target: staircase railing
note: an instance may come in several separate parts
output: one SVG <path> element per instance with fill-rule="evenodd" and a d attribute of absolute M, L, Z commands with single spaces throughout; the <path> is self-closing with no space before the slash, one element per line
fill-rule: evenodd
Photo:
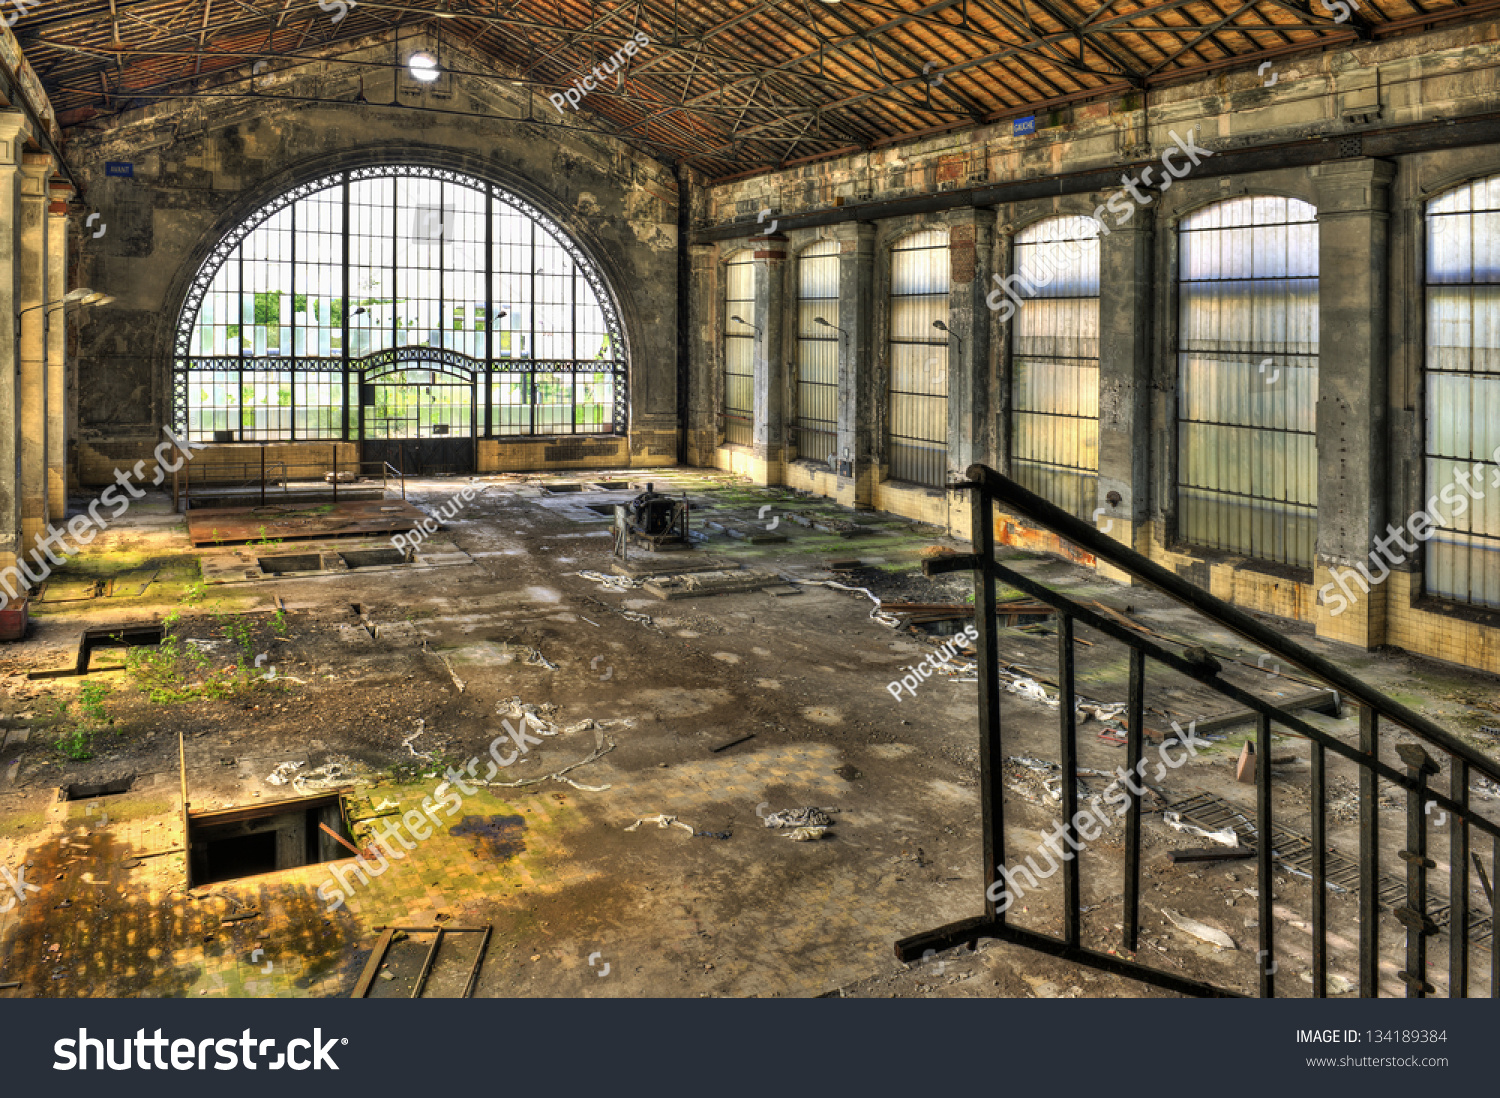
<path fill-rule="evenodd" d="M 1472 945 L 1489 947 L 1488 995 L 1500 998 L 1500 968 L 1493 942 L 1493 882 L 1500 857 L 1500 825 L 1476 812 L 1469 792 L 1476 777 L 1500 786 L 1500 765 L 1430 721 L 1333 663 L 983 465 L 972 465 L 959 488 L 971 492 L 973 553 L 923 562 L 927 574 L 973 570 L 978 631 L 981 826 L 984 867 L 984 914 L 898 941 L 895 954 L 906 963 L 983 937 L 1009 942 L 1187 995 L 1236 996 L 1245 992 L 1228 984 L 1200 980 L 1134 959 L 1141 933 L 1142 789 L 1131 782 L 1126 790 L 1120 946 L 1131 958 L 1083 944 L 1082 859 L 1067 854 L 1062 863 L 1063 931 L 1061 938 L 1017 925 L 1008 917 L 1005 814 L 996 587 L 1000 581 L 1058 611 L 1059 753 L 1064 827 L 1079 819 L 1074 626 L 1078 622 L 1130 648 L 1126 735 L 1128 773 L 1141 774 L 1148 658 L 1252 710 L 1256 723 L 1255 820 L 1237 812 L 1255 849 L 1257 871 L 1258 995 L 1274 997 L 1279 966 L 1272 871 L 1276 859 L 1291 854 L 1288 833 L 1274 822 L 1271 740 L 1273 726 L 1311 741 L 1311 830 L 1302 872 L 1311 877 L 1312 995 L 1324 998 L 1329 990 L 1329 887 L 1358 892 L 1358 992 L 1366 998 L 1380 995 L 1381 917 L 1386 907 L 1405 931 L 1403 966 L 1397 975 L 1407 997 L 1424 997 L 1437 991 L 1428 978 L 1428 941 L 1448 926 L 1448 993 L 1456 998 L 1469 996 Z M 1298 668 L 1320 679 L 1359 707 L 1359 742 L 1350 744 L 1222 677 L 1219 662 L 1200 647 L 1173 652 L 1151 635 L 1069 598 L 997 562 L 994 552 L 994 508 L 1045 528 Z M 1359 846 L 1357 866 L 1328 847 L 1328 754 L 1332 753 L 1358 767 Z M 1406 792 L 1404 884 L 1380 879 L 1379 779 Z M 1439 868 L 1427 848 L 1434 807 L 1448 814 L 1448 893 L 1446 905 L 1434 904 L 1428 875 Z M 1471 908 L 1471 858 L 1491 913 L 1476 919 Z M 1411 736 L 1393 745 L 1397 764 L 1381 758 L 1382 737 L 1391 724 Z M 1488 873 L 1473 842 L 1489 837 Z M 1338 860 L 1343 885 L 1330 877 L 1329 858 Z M 1447 793 L 1432 783 L 1447 769 Z"/>

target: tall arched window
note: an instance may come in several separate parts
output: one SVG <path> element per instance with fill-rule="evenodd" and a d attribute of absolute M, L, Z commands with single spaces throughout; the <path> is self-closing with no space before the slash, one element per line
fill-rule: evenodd
<path fill-rule="evenodd" d="M 196 274 L 180 315 L 174 354 L 174 419 L 190 439 L 271 440 L 387 438 L 468 435 L 541 435 L 624 432 L 626 426 L 625 351 L 617 309 L 600 273 L 560 227 L 529 202 L 493 184 L 461 173 L 412 165 L 385 165 L 335 172 L 297 187 L 262 208 L 222 239 Z"/>
<path fill-rule="evenodd" d="M 1318 343 L 1318 232 L 1315 207 L 1295 199 L 1262 196 L 1228 199 L 1194 213 L 1179 226 L 1178 437 L 1178 536 L 1193 544 L 1307 568 L 1313 565 L 1317 524 L 1316 422 Z"/>
<path fill-rule="evenodd" d="M 1500 179 L 1500 174 L 1450 190 L 1427 204 L 1425 415 L 1425 497 L 1439 499 L 1435 509 L 1439 520 L 1425 552 L 1425 589 L 1432 594 L 1468 604 L 1500 607 L 1500 492 L 1494 491 L 1500 476 L 1493 464 L 1500 448 Z M 1458 477 L 1475 477 L 1477 498 Z M 1476 477 L 1474 463 L 1485 463 Z"/>
<path fill-rule="evenodd" d="M 946 484 L 948 363 L 949 334 L 933 326 L 935 321 L 948 322 L 950 265 L 946 228 L 917 232 L 898 241 L 892 249 L 889 334 L 889 478 L 939 488 Z"/>
<path fill-rule="evenodd" d="M 1011 469 L 1013 479 L 1081 518 L 1090 516 L 1096 505 L 1098 458 L 1099 295 L 1099 223 L 1090 217 L 1053 217 L 1026 228 L 1014 238 L 1014 270 L 1036 293 L 1023 301 L 1013 320 Z"/>
<path fill-rule="evenodd" d="M 725 265 L 724 356 L 723 404 L 722 414 L 725 444 L 750 445 L 753 440 L 754 405 L 753 394 L 754 350 L 757 336 L 753 252 L 741 251 L 732 256 Z"/>
<path fill-rule="evenodd" d="M 840 244 L 836 241 L 822 241 L 807 248 L 799 256 L 796 405 L 792 424 L 797 457 L 814 461 L 826 461 L 837 452 L 837 412 L 840 323 L 839 298 Z"/>

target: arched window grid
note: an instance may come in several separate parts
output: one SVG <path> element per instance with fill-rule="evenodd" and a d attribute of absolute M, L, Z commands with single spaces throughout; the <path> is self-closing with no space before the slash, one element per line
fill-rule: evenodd
<path fill-rule="evenodd" d="M 730 257 L 725 266 L 723 401 L 721 423 L 725 444 L 749 446 L 753 441 L 754 413 L 754 362 L 757 335 L 754 256 L 750 250 L 743 250 Z"/>
<path fill-rule="evenodd" d="M 1426 344 L 1424 368 L 1424 508 L 1437 519 L 1424 553 L 1424 588 L 1427 594 L 1466 605 L 1500 608 L 1500 470 L 1495 463 L 1500 454 L 1500 174 L 1460 185 L 1434 198 L 1426 206 Z"/>
<path fill-rule="evenodd" d="M 1294 198 L 1249 196 L 1222 200 L 1185 217 L 1178 229 L 1177 535 L 1184 543 L 1302 568 L 1312 568 L 1317 534 L 1316 406 L 1318 391 L 1318 230 L 1315 207 Z"/>
<path fill-rule="evenodd" d="M 236 442 L 371 438 L 360 378 L 378 373 L 387 384 L 416 383 L 386 368 L 403 363 L 415 370 L 452 363 L 473 379 L 475 413 L 467 421 L 442 424 L 440 431 L 489 436 L 624 433 L 628 425 L 626 345 L 614 299 L 595 266 L 563 229 L 523 197 L 465 173 L 416 165 L 387 164 L 331 173 L 292 187 L 236 226 L 215 244 L 190 283 L 173 340 L 173 421 L 188 438 L 207 441 L 223 430 Z"/>
<path fill-rule="evenodd" d="M 946 482 L 948 442 L 948 375 L 949 333 L 935 326 L 935 322 L 946 324 L 949 314 L 950 264 L 948 230 L 931 228 L 905 236 L 892 246 L 888 346 L 890 370 L 888 396 L 888 478 L 928 487 L 942 487 Z"/>
<path fill-rule="evenodd" d="M 1012 322 L 1011 478 L 1079 517 L 1089 518 L 1097 502 L 1098 448 L 1100 223 L 1089 216 L 1047 217 L 1016 234 L 1013 247 L 1015 271 L 1029 289 Z"/>
<path fill-rule="evenodd" d="M 797 370 L 792 431 L 796 455 L 801 459 L 820 462 L 836 461 L 837 439 L 839 353 L 841 345 L 839 287 L 841 245 L 835 239 L 812 244 L 798 256 Z"/>

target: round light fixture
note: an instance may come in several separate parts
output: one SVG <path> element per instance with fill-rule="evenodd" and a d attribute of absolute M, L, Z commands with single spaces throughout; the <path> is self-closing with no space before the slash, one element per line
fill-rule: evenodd
<path fill-rule="evenodd" d="M 426 52 L 417 52 L 410 56 L 408 63 L 409 72 L 413 79 L 423 83 L 431 83 L 437 80 L 441 74 L 436 58 Z"/>

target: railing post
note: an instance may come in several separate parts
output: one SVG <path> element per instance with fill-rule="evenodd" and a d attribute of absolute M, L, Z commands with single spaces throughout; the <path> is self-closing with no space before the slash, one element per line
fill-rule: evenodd
<path fill-rule="evenodd" d="M 1274 998 L 1274 977 L 1276 970 L 1274 947 L 1273 809 L 1271 781 L 1271 720 L 1265 713 L 1258 713 L 1257 721 L 1255 772 L 1257 809 L 1258 917 L 1259 952 L 1258 956 L 1259 992 L 1262 998 Z"/>
<path fill-rule="evenodd" d="M 265 444 L 261 444 L 259 453 L 260 467 L 260 504 L 263 508 L 266 503 L 266 449 Z"/>
<path fill-rule="evenodd" d="M 1360 822 L 1359 844 L 1361 869 L 1360 883 L 1359 968 L 1360 997 L 1379 998 L 1379 908 L 1378 904 L 1379 874 L 1379 825 L 1376 799 L 1378 787 L 1375 771 L 1367 765 L 1359 770 L 1359 800 Z M 1363 704 L 1359 707 L 1360 723 L 1360 750 L 1370 762 L 1378 761 L 1379 752 L 1379 718 L 1372 708 Z"/>
<path fill-rule="evenodd" d="M 1314 891 L 1312 905 L 1314 998 L 1325 998 L 1327 994 L 1327 854 L 1325 749 L 1322 744 L 1315 741 L 1311 747 L 1312 874 Z"/>
<path fill-rule="evenodd" d="M 1131 780 L 1123 783 L 1129 798 L 1126 821 L 1124 889 L 1124 902 L 1122 926 L 1122 945 L 1131 954 L 1137 952 L 1139 931 L 1140 853 L 1143 794 L 1136 791 L 1133 780 L 1141 774 L 1144 728 L 1145 651 L 1132 646 L 1130 650 L 1130 675 L 1127 718 L 1127 765 Z"/>
<path fill-rule="evenodd" d="M 1450 761 L 1450 798 L 1459 804 L 1465 816 L 1454 814 L 1450 817 L 1449 848 L 1450 876 L 1450 906 L 1449 997 L 1468 998 L 1469 984 L 1469 835 L 1466 817 L 1469 809 L 1469 768 L 1465 761 L 1453 757 Z M 1496 945 L 1492 933 L 1491 950 Z"/>
<path fill-rule="evenodd" d="M 993 506 L 983 485 L 975 485 L 971 490 L 972 545 L 976 561 L 974 579 L 978 632 L 977 647 L 979 699 L 982 837 L 986 915 L 1003 925 L 1006 914 L 991 897 L 1005 859 L 1004 824 L 1004 759 L 1001 735 L 998 636 L 994 555 Z"/>
<path fill-rule="evenodd" d="M 333 455 L 333 461 L 332 465 L 333 477 L 333 502 L 337 504 L 338 480 L 338 443 L 332 445 Z"/>
<path fill-rule="evenodd" d="M 1063 817 L 1062 833 L 1071 838 L 1073 822 L 1078 813 L 1077 778 L 1076 705 L 1074 683 L 1074 665 L 1073 618 L 1061 612 L 1058 617 L 1060 756 L 1063 785 L 1061 802 Z M 1070 945 L 1077 946 L 1081 941 L 1080 852 L 1070 852 L 1059 842 L 1055 849 L 1063 862 L 1064 939 Z"/>
<path fill-rule="evenodd" d="M 1435 990 L 1426 979 L 1427 938 L 1438 930 L 1428 916 L 1427 889 L 1427 870 L 1436 866 L 1427 856 L 1427 817 L 1426 807 L 1428 778 L 1440 770 L 1424 749 L 1412 742 L 1397 745 L 1397 754 L 1411 772 L 1413 786 L 1407 790 L 1407 845 L 1399 854 L 1406 863 L 1407 895 L 1405 905 L 1393 913 L 1407 929 L 1406 966 L 1401 974 L 1408 998 L 1424 998 Z"/>

